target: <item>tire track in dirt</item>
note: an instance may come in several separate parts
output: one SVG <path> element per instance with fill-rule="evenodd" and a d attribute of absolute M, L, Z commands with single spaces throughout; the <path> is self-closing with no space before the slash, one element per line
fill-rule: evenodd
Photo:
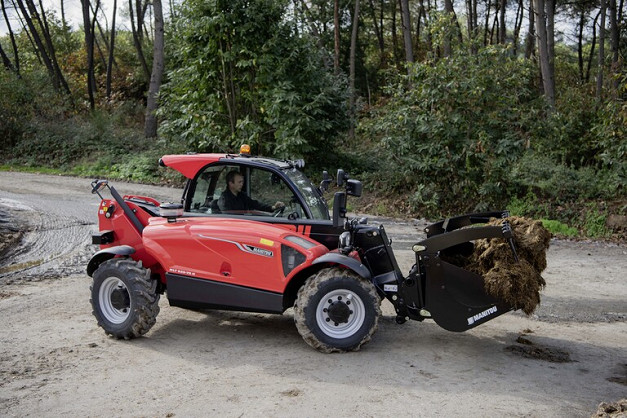
<path fill-rule="evenodd" d="M 19 239 L 9 243 L 0 260 L 0 283 L 10 283 L 16 281 L 32 281 L 59 277 L 63 275 L 80 272 L 84 266 L 89 253 L 91 253 L 89 238 L 91 231 L 95 228 L 93 223 L 70 216 L 60 216 L 57 211 L 43 212 L 14 199 L 0 198 L 0 208 L 5 214 L 9 213 L 9 223 L 21 232 Z"/>

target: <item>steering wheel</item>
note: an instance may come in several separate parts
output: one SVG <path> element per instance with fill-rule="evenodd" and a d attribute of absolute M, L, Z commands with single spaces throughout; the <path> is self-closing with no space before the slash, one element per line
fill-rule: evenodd
<path fill-rule="evenodd" d="M 282 206 L 274 211 L 271 216 L 273 217 L 277 217 L 283 213 L 286 207 L 287 206 Z"/>

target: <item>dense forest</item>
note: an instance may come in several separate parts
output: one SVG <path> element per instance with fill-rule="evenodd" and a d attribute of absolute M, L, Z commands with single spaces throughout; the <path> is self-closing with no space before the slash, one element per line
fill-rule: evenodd
<path fill-rule="evenodd" d="M 627 154 L 627 23 L 624 0 L 307 0 L 170 0 L 122 0 L 81 0 L 83 20 L 79 26 L 68 21 L 64 0 L 51 9 L 33 0 L 0 0 L 4 32 L 0 38 L 0 163 L 4 169 L 31 169 L 150 182 L 178 182 L 177 178 L 157 167 L 157 158 L 164 153 L 237 151 L 242 143 L 250 143 L 255 154 L 307 159 L 307 173 L 318 181 L 322 167 L 331 172 L 340 166 L 365 181 L 366 195 L 359 208 L 373 214 L 437 217 L 458 212 L 508 207 L 513 213 L 550 219 L 552 230 L 568 236 L 625 237 Z"/>

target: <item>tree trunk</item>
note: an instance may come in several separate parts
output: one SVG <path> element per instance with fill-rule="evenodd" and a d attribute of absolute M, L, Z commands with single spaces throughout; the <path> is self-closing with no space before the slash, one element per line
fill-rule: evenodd
<path fill-rule="evenodd" d="M 115 41 L 116 27 L 115 28 L 117 9 L 117 0 L 114 0 L 113 5 L 112 21 L 110 35 L 110 40 L 109 51 L 106 76 L 106 95 L 107 99 L 111 99 L 112 87 L 111 88 L 112 80 L 112 71 L 114 60 Z"/>
<path fill-rule="evenodd" d="M 535 13 L 533 4 L 533 0 L 529 0 L 529 25 L 525 41 L 525 58 L 529 59 L 535 54 L 534 50 L 535 40 Z"/>
<path fill-rule="evenodd" d="M 619 83 L 619 79 L 621 72 L 621 62 L 619 58 L 619 29 L 617 13 L 617 4 L 616 0 L 610 0 L 609 10 L 610 14 L 610 45 L 612 53 L 611 71 L 612 77 L 612 94 L 615 99 L 618 95 Z"/>
<path fill-rule="evenodd" d="M 409 4 L 409 0 L 401 0 L 401 16 L 404 45 L 406 62 L 410 63 L 414 63 L 413 53 L 410 15 Z"/>
<path fill-rule="evenodd" d="M 551 7 L 550 0 L 545 5 L 545 0 L 533 0 L 536 19 L 537 36 L 537 40 L 543 88 L 546 101 L 552 109 L 555 105 L 555 92 L 554 77 L 552 71 L 552 58 L 550 52 L 552 41 L 548 39 L 550 31 L 547 28 L 547 17 L 548 19 L 547 8 Z"/>
<path fill-rule="evenodd" d="M 580 83 L 584 81 L 584 71 L 583 48 L 583 34 L 585 22 L 585 14 L 583 6 L 580 11 L 580 16 L 578 26 L 577 45 L 578 63 Z"/>
<path fill-rule="evenodd" d="M 601 12 L 599 11 L 594 19 L 592 27 L 593 31 L 593 35 L 591 48 L 590 53 L 588 57 L 586 74 L 585 81 L 587 84 L 590 80 L 590 73 L 592 65 L 593 58 L 595 54 L 596 43 L 597 37 L 596 28 L 598 20 L 600 16 Z"/>
<path fill-rule="evenodd" d="M 137 23 L 135 20 L 133 9 L 133 0 L 129 0 L 129 9 L 130 15 L 131 29 L 133 40 L 137 55 L 139 61 L 145 77 L 149 79 L 151 75 L 148 69 L 147 63 L 143 53 L 142 45 L 143 35 L 142 31 L 143 21 L 143 17 L 137 16 Z M 141 13 L 141 6 L 137 8 Z M 136 1 L 137 6 L 138 4 L 140 0 Z"/>
<path fill-rule="evenodd" d="M 484 28 L 484 46 L 488 46 L 488 40 L 489 26 L 491 7 L 491 0 L 487 0 L 486 3 L 485 21 Z"/>
<path fill-rule="evenodd" d="M 555 15 L 556 0 L 545 0 L 545 4 L 547 28 L 547 47 L 549 62 L 549 71 L 550 81 L 553 92 L 553 96 L 552 103 L 555 104 L 555 94 L 556 96 L 555 87 L 555 23 L 554 19 Z"/>
<path fill-rule="evenodd" d="M 397 19 L 397 2 L 393 0 L 390 2 L 392 9 L 391 29 L 392 35 L 392 39 L 394 62 L 395 66 L 398 66 L 399 61 L 398 52 L 398 43 L 396 19 Z"/>
<path fill-rule="evenodd" d="M 57 77 L 51 60 L 47 52 L 36 28 L 22 0 L 16 0 L 21 12 L 22 16 L 28 27 L 28 31 L 37 51 L 45 66 L 53 83 L 54 88 L 58 91 L 60 88 L 60 83 Z"/>
<path fill-rule="evenodd" d="M 520 33 L 522 23 L 524 16 L 524 12 L 523 1 L 519 0 L 518 3 L 518 8 L 517 8 L 515 24 L 514 28 L 513 51 L 513 56 L 516 57 L 518 53 Z"/>
<path fill-rule="evenodd" d="M 62 26 L 64 30 L 70 26 L 67 23 L 66 17 L 64 0 L 60 0 L 61 18 L 61 20 Z"/>
<path fill-rule="evenodd" d="M 376 16 L 376 11 L 373 0 L 370 0 L 369 2 L 371 10 L 371 17 L 373 21 L 374 30 L 376 35 L 379 49 L 380 59 L 381 66 L 383 66 L 385 54 L 385 47 L 384 42 L 383 27 L 379 25 L 378 20 Z"/>
<path fill-rule="evenodd" d="M 477 0 L 466 0 L 467 27 L 467 31 L 469 43 L 470 51 L 472 55 L 476 55 L 478 51 L 478 47 L 476 41 L 478 34 L 478 17 L 476 12 L 477 10 Z"/>
<path fill-rule="evenodd" d="M 20 77 L 20 63 L 17 45 L 15 40 L 15 36 L 12 29 L 6 10 L 4 0 L 0 0 L 0 3 L 5 21 L 7 29 L 11 43 L 13 51 L 14 59 L 14 66 L 16 74 Z"/>
<path fill-rule="evenodd" d="M 490 30 L 489 35 L 489 44 L 492 45 L 496 43 L 498 43 L 499 34 L 498 33 L 498 4 L 494 4 L 497 6 L 497 10 L 495 12 L 493 23 Z M 495 29 L 496 31 L 496 38 L 495 35 Z"/>
<path fill-rule="evenodd" d="M 603 71 L 605 55 L 604 47 L 605 37 L 605 32 L 606 10 L 607 7 L 606 0 L 601 0 L 601 19 L 599 35 L 599 43 L 598 66 L 597 80 L 596 91 L 596 96 L 600 101 L 603 97 L 602 88 L 603 90 Z"/>
<path fill-rule="evenodd" d="M 357 43 L 359 20 L 359 6 L 360 0 L 355 0 L 355 4 L 353 16 L 351 40 L 349 70 L 350 96 L 349 110 L 350 116 L 350 124 L 349 137 L 354 139 L 355 120 L 356 116 L 355 107 L 356 94 L 355 83 L 355 66 Z"/>
<path fill-rule="evenodd" d="M 12 72 L 16 72 L 15 68 L 7 55 L 0 44 L 0 56 L 6 69 Z"/>
<path fill-rule="evenodd" d="M 452 48 L 451 44 L 452 40 L 452 37 L 449 30 L 447 30 L 447 34 L 445 36 L 443 44 L 443 54 L 446 58 L 452 54 Z M 453 7 L 452 0 L 444 0 L 444 9 L 447 16 L 451 19 L 453 19 L 454 11 Z"/>
<path fill-rule="evenodd" d="M 154 22 L 154 38 L 153 61 L 152 73 L 150 83 L 147 100 L 145 127 L 145 136 L 148 138 L 157 138 L 157 119 L 155 113 L 158 107 L 157 98 L 161 85 L 164 65 L 164 25 L 161 0 L 153 0 Z"/>
<path fill-rule="evenodd" d="M 507 1 L 505 0 L 500 0 L 499 11 L 499 43 L 501 44 L 505 44 L 506 42 L 506 28 L 505 19 L 506 5 Z"/>
<path fill-rule="evenodd" d="M 93 33 L 91 24 L 90 7 L 90 0 L 81 0 L 83 17 L 84 35 L 85 45 L 87 57 L 86 56 L 87 64 L 87 90 L 90 109 L 95 110 L 95 105 L 94 88 L 95 84 L 94 75 L 94 60 L 93 56 L 94 50 Z"/>
<path fill-rule="evenodd" d="M 339 67 L 340 45 L 340 30 L 339 7 L 339 0 L 334 0 L 334 68 L 335 74 L 339 74 Z"/>
<path fill-rule="evenodd" d="M 32 0 L 27 0 L 27 4 L 32 16 L 37 20 L 40 28 L 42 28 L 42 33 L 48 52 L 49 57 L 51 61 L 53 70 L 58 81 L 61 87 L 69 97 L 71 93 L 68 85 L 58 63 L 54 46 L 42 3 L 41 0 L 39 2 L 41 13 L 41 18 Z"/>

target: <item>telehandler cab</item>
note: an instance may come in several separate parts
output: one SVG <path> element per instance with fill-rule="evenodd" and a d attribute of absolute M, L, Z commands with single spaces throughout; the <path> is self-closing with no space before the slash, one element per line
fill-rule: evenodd
<path fill-rule="evenodd" d="M 301 171 L 304 161 L 284 161 L 242 153 L 170 155 L 160 158 L 160 165 L 176 169 L 188 179 L 180 203 L 161 203 L 150 197 L 133 195 L 122 196 L 105 180 L 92 181 L 92 192 L 101 198 L 99 209 L 99 232 L 93 234 L 93 242 L 102 248 L 88 262 L 87 273 L 93 278 L 91 301 L 98 324 L 112 337 L 129 339 L 143 335 L 155 324 L 160 295 L 166 294 L 171 306 L 192 309 L 216 309 L 281 314 L 292 306 L 297 329 L 307 343 L 321 352 L 357 351 L 377 330 L 381 299 L 388 299 L 397 311 L 396 321 L 433 319 L 440 326 L 451 331 L 466 331 L 515 308 L 485 293 L 483 277 L 445 261 L 444 256 L 472 252 L 474 240 L 481 238 L 501 238 L 510 243 L 512 251 L 516 253 L 509 224 L 505 221 L 499 226 L 464 227 L 508 216 L 506 212 L 475 213 L 447 219 L 426 227 L 427 238 L 412 246 L 417 260 L 406 276 L 400 271 L 384 227 L 368 225 L 367 219 L 347 219 L 346 214 L 346 196 L 361 196 L 362 184 L 339 169 L 336 182 L 344 190 L 335 193 L 332 219 L 322 193 L 332 181 L 326 171 L 318 188 Z M 251 199 L 284 203 L 272 213 L 256 210 L 230 211 L 220 207 L 220 196 L 228 188 L 226 176 L 236 170 L 244 179 L 243 190 Z M 104 189 L 110 190 L 111 198 L 101 196 Z"/>

